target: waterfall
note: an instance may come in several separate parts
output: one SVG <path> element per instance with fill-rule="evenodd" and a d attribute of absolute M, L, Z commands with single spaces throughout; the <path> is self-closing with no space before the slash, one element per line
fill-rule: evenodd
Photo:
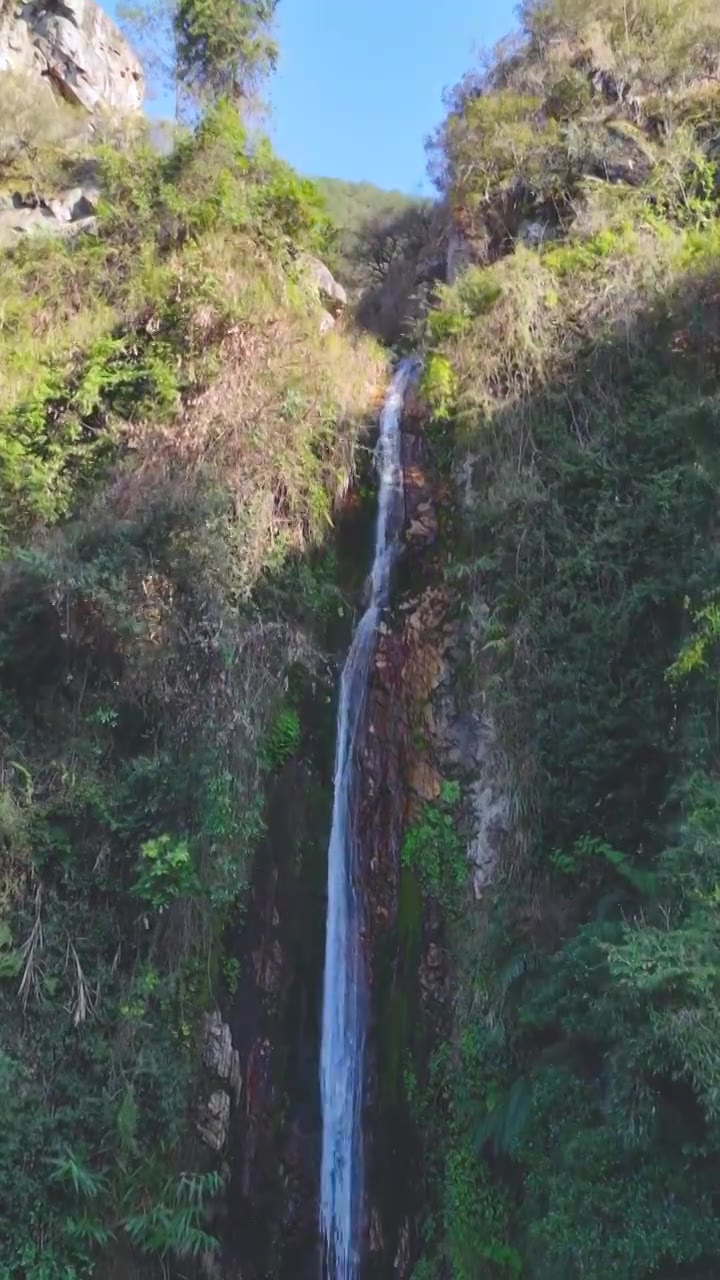
<path fill-rule="evenodd" d="M 359 1270 L 363 1188 L 362 1116 L 366 997 L 361 931 L 363 911 L 357 826 L 358 752 L 379 618 L 389 599 L 390 583 L 404 511 L 401 454 L 401 419 L 405 393 L 419 363 L 413 358 L 402 361 L 395 373 L 381 415 L 376 461 L 379 477 L 378 512 L 368 606 L 357 627 L 342 674 L 338 709 L 333 809 L 328 858 L 328 891 L 321 1057 L 322 1155 L 320 1198 L 320 1223 L 327 1280 L 356 1280 Z"/>

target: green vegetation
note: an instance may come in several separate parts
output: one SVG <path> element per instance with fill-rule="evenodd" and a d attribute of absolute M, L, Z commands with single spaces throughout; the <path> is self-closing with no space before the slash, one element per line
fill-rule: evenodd
<path fill-rule="evenodd" d="M 409 336 L 413 323 L 425 310 L 434 283 L 444 271 L 443 214 L 429 200 L 412 197 L 396 191 L 385 191 L 367 183 L 351 183 L 323 178 L 317 180 L 333 230 L 329 259 L 336 273 L 355 296 L 357 317 L 361 326 L 395 347 Z"/>
<path fill-rule="evenodd" d="M 320 177 L 314 181 L 322 196 L 330 219 L 337 232 L 336 263 L 342 279 L 356 285 L 363 284 L 368 265 L 364 246 L 370 229 L 387 226 L 418 204 L 417 199 L 399 191 L 388 191 L 367 182 L 348 182 L 337 179 Z"/>
<path fill-rule="evenodd" d="M 278 0 L 178 0 L 173 15 L 178 78 L 184 92 L 194 95 L 199 101 L 236 100 L 247 95 L 254 83 L 276 64 L 277 49 L 268 32 Z"/>
<path fill-rule="evenodd" d="M 196 121 L 198 110 L 224 99 L 245 105 L 257 103 L 257 95 L 268 72 L 276 67 L 278 50 L 271 31 L 278 0 L 120 0 L 116 14 L 131 44 L 141 58 L 150 92 L 174 98 L 176 122 L 188 117 Z"/>
<path fill-rule="evenodd" d="M 386 190 L 368 182 L 350 182 L 332 178 L 319 177 L 314 180 L 325 201 L 328 212 L 336 226 L 350 235 L 357 236 L 368 223 L 377 220 L 389 220 L 417 204 L 417 198 L 397 190 Z"/>
<path fill-rule="evenodd" d="M 444 782 L 437 803 L 424 803 L 416 820 L 406 832 L 401 853 L 402 865 L 413 871 L 418 878 L 424 894 L 441 901 L 447 909 L 455 901 L 457 888 L 467 879 L 467 866 L 463 844 L 457 829 L 455 813 L 460 797 L 459 783 Z"/>
<path fill-rule="evenodd" d="M 44 84 L 40 90 L 35 82 L 21 75 L 4 70 L 0 84 L 0 193 L 22 184 L 31 185 L 39 170 L 50 183 L 60 181 L 71 166 L 73 151 L 78 148 L 78 140 L 82 132 L 82 114 L 65 103 L 60 101 L 54 111 L 50 88 Z"/>
<path fill-rule="evenodd" d="M 451 928 L 455 979 L 453 1043 L 436 1049 L 417 1105 L 431 1185 L 426 1254 L 415 1275 L 481 1280 L 522 1275 L 530 1280 L 706 1280 L 720 1268 L 717 1170 L 720 1162 L 717 889 L 720 853 L 718 595 L 718 291 L 720 287 L 720 98 L 706 68 L 720 55 L 720 29 L 715 5 L 612 0 L 592 10 L 572 0 L 543 0 L 523 7 L 524 36 L 457 91 L 433 151 L 436 176 L 479 262 L 444 291 L 425 328 L 430 351 L 423 385 L 439 428 L 452 437 L 466 488 L 453 572 L 462 570 L 469 639 L 469 672 L 490 699 L 513 774 L 514 838 L 481 909 L 469 904 Z M 481 602 L 490 606 L 489 623 L 477 625 Z"/>
<path fill-rule="evenodd" d="M 521 33 L 456 90 L 430 153 L 439 205 L 367 187 L 300 179 L 242 124 L 237 109 L 276 54 L 268 31 L 274 3 L 194 0 L 152 16 L 177 36 L 171 78 L 202 116 L 160 157 L 139 130 L 100 129 L 90 147 L 68 107 L 47 131 L 22 83 L 0 84 L 0 188 L 64 182 L 89 169 L 103 188 L 96 230 L 73 240 L 28 240 L 0 256 L 0 1190 L 0 1280 L 83 1280 L 92 1275 L 197 1275 L 217 1249 L 215 1211 L 224 1177 L 194 1131 L 203 1013 L 242 990 L 245 966 L 224 944 L 242 922 L 249 879 L 277 798 L 302 774 L 314 822 L 328 807 L 306 755 L 330 730 L 329 694 L 318 724 L 305 714 L 308 688 L 321 680 L 320 638 L 345 615 L 328 531 L 385 364 L 378 348 L 343 325 L 321 336 L 319 306 L 296 267 L 300 251 L 334 253 L 369 328 L 402 344 L 416 335 L 426 349 L 423 386 L 437 459 L 463 479 L 463 503 L 444 522 L 448 593 L 457 585 L 467 649 L 462 688 L 486 699 L 510 765 L 513 830 L 482 902 L 470 901 L 463 840 L 468 814 L 457 782 L 416 808 L 402 845 L 397 918 L 378 960 L 378 1108 L 391 1145 L 421 1170 L 426 1210 L 413 1280 L 708 1280 L 720 1271 L 720 953 L 720 568 L 717 537 L 720 344 L 720 23 L 713 0 L 599 0 L 530 0 L 520 7 Z M 289 807 L 278 824 L 298 898 L 288 954 L 300 957 L 297 993 L 320 962 L 317 927 L 321 843 Z M 442 285 L 447 209 L 474 264 Z M 377 1181 L 413 1217 L 417 1186 L 398 1194 L 390 1161 Z M 289 1175 L 278 1159 L 274 1185 L 286 1193 Z M 307 1017 L 293 987 L 291 1019 Z M 433 966 L 421 967 L 432 924 Z M 281 1128 L 285 1079 L 273 1115 Z"/>
<path fill-rule="evenodd" d="M 254 854 L 264 830 L 264 791 L 276 770 L 302 747 L 302 724 L 286 691 L 318 671 L 315 603 L 336 597 L 331 559 L 320 554 L 385 362 L 374 344 L 339 330 L 321 337 L 318 305 L 295 268 L 298 251 L 324 246 L 327 224 L 316 189 L 275 158 L 266 142 L 247 136 L 233 105 L 223 99 L 163 157 L 138 137 L 78 150 L 62 162 L 93 164 L 103 191 L 96 233 L 71 240 L 28 240 L 0 257 L 0 973 L 1 1273 L 2 1280 L 79 1280 L 92 1274 L 160 1274 L 176 1259 L 185 1275 L 216 1246 L 211 1217 L 223 1180 L 194 1133 L 201 1015 L 239 982 L 238 961 L 222 952 L 222 940 L 240 916 Z M 38 140 L 37 164 L 49 154 Z"/>

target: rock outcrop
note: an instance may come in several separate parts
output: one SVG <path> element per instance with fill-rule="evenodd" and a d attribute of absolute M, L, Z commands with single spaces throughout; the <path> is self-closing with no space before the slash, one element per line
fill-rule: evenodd
<path fill-rule="evenodd" d="M 144 93 L 144 78 L 141 64 L 114 23 L 93 0 L 32 0 L 14 8 L 4 17 L 0 14 L 0 73 L 8 71 L 46 79 L 60 96 L 92 113 L 105 109 L 115 113 L 133 113 L 141 109 Z"/>
<path fill-rule="evenodd" d="M 239 1100 L 242 1083 L 239 1056 L 233 1045 L 230 1029 L 216 1009 L 205 1017 L 203 1053 L 203 1064 L 213 1078 L 213 1086 L 209 1095 L 200 1105 L 197 1128 L 202 1140 L 214 1151 L 220 1153 L 226 1146 L 230 1129 L 231 1103 Z"/>
<path fill-rule="evenodd" d="M 300 254 L 298 261 L 300 274 L 317 294 L 330 317 L 334 317 L 346 307 L 348 299 L 344 287 L 337 281 L 328 267 L 319 259 L 309 254 Z"/>
<path fill-rule="evenodd" d="M 77 187 L 58 193 L 55 197 L 46 200 L 31 193 L 24 194 L 17 192 L 8 197 L 0 196 L 0 249 L 10 247 L 23 237 L 36 235 L 71 236 L 94 230 L 96 222 L 95 214 L 99 193 L 95 186 Z"/>

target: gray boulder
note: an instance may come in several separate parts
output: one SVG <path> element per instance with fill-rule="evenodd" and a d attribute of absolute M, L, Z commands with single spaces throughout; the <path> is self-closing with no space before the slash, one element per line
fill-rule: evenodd
<path fill-rule="evenodd" d="M 241 1080 L 239 1056 L 233 1045 L 230 1028 L 222 1019 L 220 1012 L 216 1010 L 205 1016 L 204 1031 L 203 1061 L 208 1070 L 230 1087 L 237 1102 L 241 1088 Z"/>
<path fill-rule="evenodd" d="M 215 1090 L 210 1096 L 201 1110 L 198 1120 L 197 1128 L 202 1140 L 215 1152 L 221 1152 L 227 1143 L 230 1125 L 231 1104 L 229 1095 L 224 1090 Z"/>
<path fill-rule="evenodd" d="M 209 1095 L 201 1102 L 197 1119 L 197 1129 L 203 1141 L 216 1152 L 221 1152 L 227 1143 L 230 1127 L 232 1101 L 238 1102 L 242 1085 L 239 1055 L 233 1044 L 230 1028 L 222 1019 L 219 1011 L 215 1010 L 205 1016 L 202 1057 L 204 1065 L 212 1077 Z"/>
<path fill-rule="evenodd" d="M 66 223 L 74 222 L 94 215 L 96 211 L 100 193 L 98 187 L 75 187 L 62 193 L 48 202 L 48 206 L 54 216 L 59 222 Z"/>
<path fill-rule="evenodd" d="M 10 248 L 28 236 L 56 236 L 71 237 L 94 230 L 97 221 L 94 215 L 99 193 L 95 187 L 77 188 L 62 192 L 49 201 L 31 193 L 23 195 L 19 192 L 0 198 L 0 249 Z"/>
<path fill-rule="evenodd" d="M 4 71 L 26 74 L 51 82 L 63 98 L 81 106 L 91 113 L 106 109 L 119 114 L 137 112 L 141 109 L 144 93 L 144 78 L 141 64 L 114 23 L 93 0 L 32 0 L 5 11 L 0 18 L 0 74 Z"/>
<path fill-rule="evenodd" d="M 327 266 L 319 259 L 309 254 L 304 253 L 299 256 L 298 263 L 300 274 L 317 294 L 327 311 L 332 315 L 336 315 L 347 306 L 347 293 L 341 284 L 336 280 Z"/>

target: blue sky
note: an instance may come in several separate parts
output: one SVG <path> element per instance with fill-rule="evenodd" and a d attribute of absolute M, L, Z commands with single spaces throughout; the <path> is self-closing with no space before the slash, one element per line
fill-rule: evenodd
<path fill-rule="evenodd" d="M 515 0 L 279 0 L 277 30 L 282 62 L 269 92 L 272 106 L 271 132 L 278 152 L 304 174 L 374 182 L 414 193 L 425 181 L 424 139 L 442 116 L 442 92 L 473 65 L 477 48 L 490 45 L 512 28 Z"/>
<path fill-rule="evenodd" d="M 280 68 L 268 86 L 271 108 L 269 127 L 277 152 L 305 175 L 369 181 L 413 193 L 429 189 L 425 173 L 424 139 L 443 116 L 442 93 L 476 63 L 478 49 L 492 45 L 513 27 L 515 0 L 279 0 L 276 34 L 280 48 Z M 172 102 L 150 97 L 146 108 L 152 116 L 172 114 Z M 101 0 L 114 15 L 116 0 Z"/>

